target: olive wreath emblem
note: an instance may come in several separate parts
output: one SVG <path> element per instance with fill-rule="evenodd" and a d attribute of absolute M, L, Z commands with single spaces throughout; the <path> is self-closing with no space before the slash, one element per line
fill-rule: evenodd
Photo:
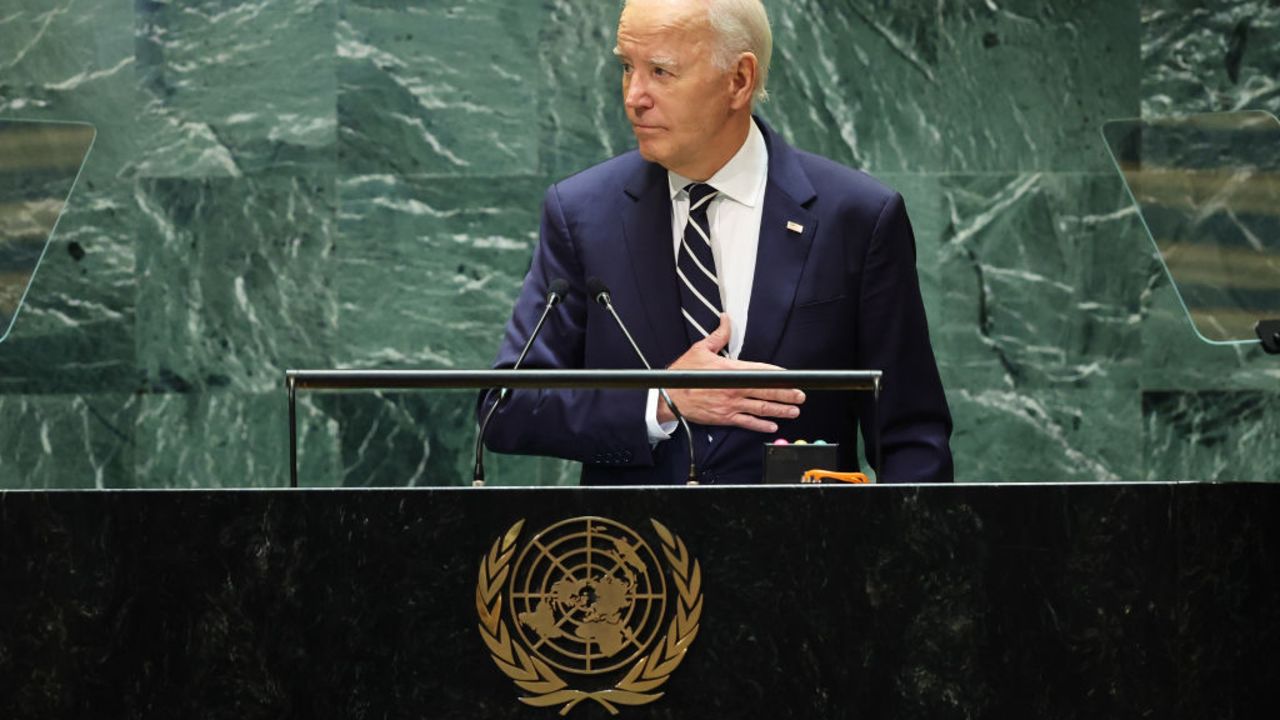
<path fill-rule="evenodd" d="M 651 523 L 661 540 L 663 553 L 669 563 L 679 598 L 665 637 L 646 655 L 642 656 L 618 682 L 608 689 L 589 691 L 570 687 L 547 662 L 529 652 L 512 636 L 502 615 L 502 589 L 509 577 L 518 538 L 525 520 L 518 521 L 494 543 L 481 563 L 476 591 L 476 604 L 480 633 L 497 667 L 528 695 L 518 698 L 525 704 L 537 707 L 562 706 L 559 713 L 562 717 L 583 701 L 590 700 L 600 704 L 613 716 L 619 713 L 619 706 L 638 706 L 654 702 L 663 696 L 664 692 L 656 692 L 679 666 L 697 635 L 702 608 L 701 573 L 699 562 L 690 556 L 683 541 L 655 519 Z"/>

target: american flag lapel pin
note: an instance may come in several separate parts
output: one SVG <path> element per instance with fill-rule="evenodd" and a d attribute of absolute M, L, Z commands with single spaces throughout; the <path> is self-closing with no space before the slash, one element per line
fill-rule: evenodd
<path fill-rule="evenodd" d="M 794 221 L 787 221 L 787 230 L 794 233 L 802 234 L 804 230 L 804 226 Z"/>

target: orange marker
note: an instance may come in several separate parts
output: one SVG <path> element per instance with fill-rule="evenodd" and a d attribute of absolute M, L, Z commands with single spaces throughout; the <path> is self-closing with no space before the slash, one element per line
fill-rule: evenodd
<path fill-rule="evenodd" d="M 853 484 L 870 484 L 870 478 L 866 475 L 862 473 L 852 472 L 841 472 L 819 469 L 811 469 L 806 471 L 802 478 L 802 483 L 817 484 L 827 480 Z"/>

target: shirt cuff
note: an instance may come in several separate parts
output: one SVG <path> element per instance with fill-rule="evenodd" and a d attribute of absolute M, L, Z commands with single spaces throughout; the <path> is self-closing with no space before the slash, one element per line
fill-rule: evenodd
<path fill-rule="evenodd" d="M 651 446 L 670 438 L 670 434 L 674 431 L 678 423 L 674 420 L 660 424 L 657 419 L 657 405 L 659 393 L 657 389 L 649 389 L 647 398 L 645 414 L 648 438 Z"/>

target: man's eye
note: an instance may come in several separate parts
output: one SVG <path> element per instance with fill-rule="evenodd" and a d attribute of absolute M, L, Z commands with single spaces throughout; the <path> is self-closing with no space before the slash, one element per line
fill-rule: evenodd
<path fill-rule="evenodd" d="M 630 74 L 633 70 L 633 66 L 628 63 L 622 63 L 621 66 L 622 72 L 625 74 Z"/>
<path fill-rule="evenodd" d="M 653 72 L 655 76 L 660 77 L 665 77 L 670 74 L 665 68 L 655 67 Z"/>

